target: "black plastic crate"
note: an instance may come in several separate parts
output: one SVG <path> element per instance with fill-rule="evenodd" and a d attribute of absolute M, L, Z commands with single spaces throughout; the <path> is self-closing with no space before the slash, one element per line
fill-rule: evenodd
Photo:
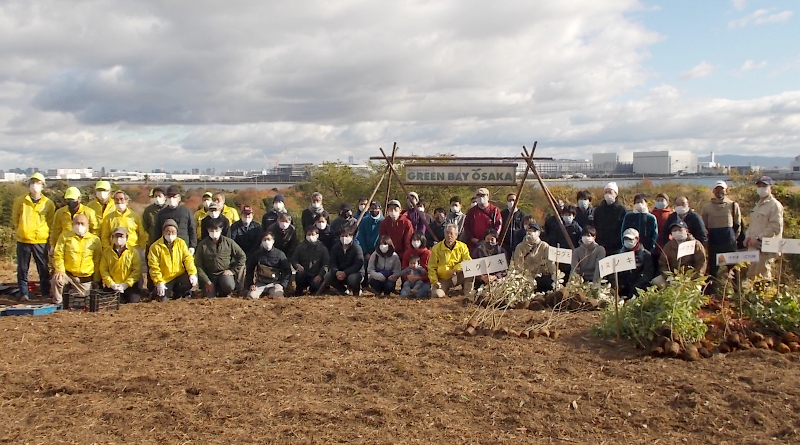
<path fill-rule="evenodd" d="M 119 309 L 120 301 L 120 294 L 112 290 L 98 289 L 92 289 L 87 296 L 81 295 L 77 292 L 72 290 L 64 295 L 64 310 L 91 312 L 99 312 L 114 311 Z"/>

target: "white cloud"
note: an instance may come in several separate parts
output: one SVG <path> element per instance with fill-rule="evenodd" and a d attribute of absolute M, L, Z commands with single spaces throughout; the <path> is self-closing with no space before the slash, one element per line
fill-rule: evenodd
<path fill-rule="evenodd" d="M 793 16 L 793 12 L 788 10 L 776 13 L 772 13 L 773 10 L 763 9 L 759 9 L 750 14 L 738 19 L 730 21 L 728 24 L 728 29 L 733 29 L 742 28 L 751 25 L 758 25 L 780 23 L 788 21 Z"/>
<path fill-rule="evenodd" d="M 714 72 L 715 68 L 713 65 L 705 61 L 701 61 L 700 63 L 689 70 L 681 73 L 679 77 L 682 79 L 694 79 L 706 77 L 710 75 Z"/>
<path fill-rule="evenodd" d="M 745 9 L 748 0 L 732 0 L 733 6 L 735 9 L 740 11 L 744 9 Z"/>
<path fill-rule="evenodd" d="M 739 69 L 739 72 L 745 72 L 757 70 L 764 68 L 767 64 L 767 61 L 756 62 L 752 60 L 746 60 Z"/>

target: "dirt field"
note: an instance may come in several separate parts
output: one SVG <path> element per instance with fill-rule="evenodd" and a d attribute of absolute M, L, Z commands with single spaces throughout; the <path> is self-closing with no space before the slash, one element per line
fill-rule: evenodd
<path fill-rule="evenodd" d="M 456 299 L 421 301 L 328 297 L 250 301 L 235 299 L 195 300 L 129 305 L 114 314 L 61 313 L 39 317 L 0 317 L 2 360 L 0 364 L 0 443 L 540 443 L 544 444 L 601 443 L 799 443 L 800 422 L 800 355 L 754 350 L 693 362 L 650 358 L 628 345 L 601 340 L 589 334 L 597 313 L 574 314 L 563 320 L 559 340 L 453 336 L 454 327 L 475 310 Z M 546 316 L 544 312 L 509 311 L 509 325 L 522 327 L 527 319 Z"/>

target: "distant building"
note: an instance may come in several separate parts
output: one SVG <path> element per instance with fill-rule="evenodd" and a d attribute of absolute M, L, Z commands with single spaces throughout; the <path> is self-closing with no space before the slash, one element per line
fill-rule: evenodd
<path fill-rule="evenodd" d="M 671 151 L 635 152 L 633 155 L 633 173 L 639 175 L 664 175 L 687 174 L 694 174 L 698 172 L 698 166 L 697 155 L 690 151 L 679 150 Z"/>
<path fill-rule="evenodd" d="M 790 168 L 791 172 L 800 172 L 800 156 L 796 156 L 792 162 L 790 164 Z"/>
<path fill-rule="evenodd" d="M 68 180 L 89 179 L 93 178 L 93 170 L 90 168 L 86 169 L 80 168 L 58 168 L 54 169 L 50 169 L 46 172 L 46 176 L 50 178 Z"/>
<path fill-rule="evenodd" d="M 606 174 L 616 174 L 633 173 L 633 152 L 623 151 L 624 152 L 612 153 L 595 153 L 592 158 L 593 170 L 594 172 Z"/>
<path fill-rule="evenodd" d="M 570 174 L 581 173 L 585 174 L 593 171 L 593 162 L 588 160 L 556 159 L 551 160 L 538 160 L 534 161 L 537 170 L 543 177 L 558 177 Z"/>

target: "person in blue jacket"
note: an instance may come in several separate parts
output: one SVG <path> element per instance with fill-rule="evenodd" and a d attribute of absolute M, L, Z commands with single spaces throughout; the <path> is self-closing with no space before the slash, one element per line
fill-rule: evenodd
<path fill-rule="evenodd" d="M 374 200 L 370 205 L 368 210 L 364 215 L 358 226 L 356 242 L 361 248 L 363 252 L 365 266 L 368 262 L 370 257 L 375 250 L 379 236 L 379 224 L 384 218 L 381 211 L 381 204 Z"/>
<path fill-rule="evenodd" d="M 654 251 L 658 237 L 658 224 L 655 215 L 651 214 L 648 209 L 647 198 L 646 194 L 637 194 L 634 198 L 634 205 L 632 210 L 627 212 L 624 217 L 621 228 L 620 235 L 621 240 L 626 229 L 632 228 L 637 230 L 639 234 L 639 241 L 644 249 L 651 253 Z"/>

